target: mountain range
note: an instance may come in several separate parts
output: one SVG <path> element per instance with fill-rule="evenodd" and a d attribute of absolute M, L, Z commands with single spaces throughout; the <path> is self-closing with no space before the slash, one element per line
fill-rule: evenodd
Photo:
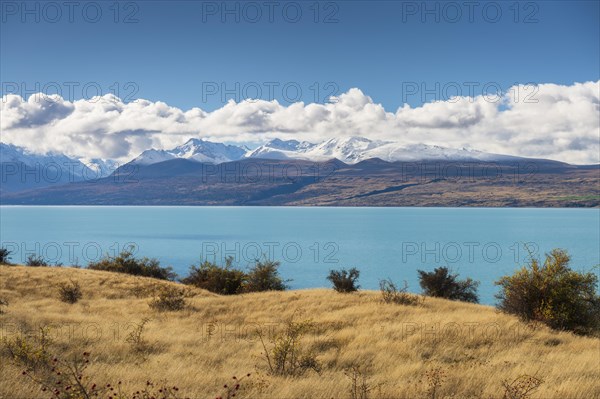
<path fill-rule="evenodd" d="M 562 162 L 487 153 L 468 149 L 458 149 L 420 144 L 406 146 L 391 142 L 375 141 L 360 137 L 330 139 L 317 144 L 302 141 L 274 139 L 254 149 L 192 138 L 182 145 L 169 150 L 148 149 L 131 161 L 119 166 L 114 161 L 77 159 L 60 154 L 36 154 L 22 148 L 0 143 L 0 203 L 28 205 L 219 205 L 354 206 L 471 206 L 600 207 L 599 165 L 570 165 Z M 59 178 L 48 178 L 61 165 L 65 165 Z"/>
<path fill-rule="evenodd" d="M 333 159 L 337 159 L 347 164 L 354 164 L 368 159 L 377 158 L 387 162 L 410 162 L 426 160 L 465 161 L 500 161 L 521 160 L 525 158 L 506 155 L 493 154 L 469 149 L 454 149 L 446 147 L 422 144 L 402 145 L 398 143 L 386 141 L 374 141 L 362 137 L 332 138 L 317 144 L 304 141 L 274 139 L 252 150 L 244 146 L 229 145 L 196 139 L 191 139 L 184 144 L 169 150 L 148 149 L 131 161 L 133 164 L 148 165 L 178 158 L 186 159 L 199 162 L 217 164 L 251 158 L 286 160 L 294 159 L 321 162 Z"/>

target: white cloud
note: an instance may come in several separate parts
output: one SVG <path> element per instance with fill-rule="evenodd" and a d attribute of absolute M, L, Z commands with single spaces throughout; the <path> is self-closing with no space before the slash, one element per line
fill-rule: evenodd
<path fill-rule="evenodd" d="M 143 100 L 127 103 L 112 95 L 70 102 L 56 96 L 32 95 L 27 101 L 16 95 L 4 96 L 0 105 L 2 141 L 42 152 L 55 151 L 82 158 L 110 158 L 126 162 L 148 148 L 169 149 L 192 137 L 231 142 L 257 142 L 273 138 L 319 141 L 333 137 L 358 135 L 374 139 L 397 141 L 406 144 L 424 143 L 455 147 L 466 147 L 489 152 L 554 159 L 579 164 L 600 163 L 600 81 L 566 85 L 541 84 L 533 95 L 531 87 L 515 86 L 501 98 L 462 97 L 428 103 L 418 107 L 403 106 L 390 113 L 358 89 L 354 88 L 334 98 L 328 104 L 305 104 L 301 102 L 284 107 L 276 101 L 245 101 L 238 103 L 231 101 L 215 111 L 209 112 L 196 108 L 185 111 L 161 102 Z"/>

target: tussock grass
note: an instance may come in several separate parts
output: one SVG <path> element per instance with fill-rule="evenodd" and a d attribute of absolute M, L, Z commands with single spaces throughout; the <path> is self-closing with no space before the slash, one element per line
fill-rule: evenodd
<path fill-rule="evenodd" d="M 48 350 L 68 359 L 86 351 L 91 353 L 87 374 L 100 384 L 122 381 L 123 387 L 142 387 L 148 380 L 176 385 L 183 396 L 194 398 L 213 398 L 223 394 L 225 384 L 230 384 L 233 376 L 252 375 L 245 379 L 236 398 L 350 398 L 364 391 L 369 398 L 431 398 L 434 391 L 435 398 L 502 398 L 507 386 L 525 375 L 544 381 L 532 394 L 531 398 L 600 398 L 600 340 L 522 323 L 517 318 L 499 313 L 493 307 L 428 298 L 419 307 L 382 303 L 380 292 L 366 290 L 346 295 L 323 289 L 220 296 L 194 287 L 183 287 L 175 283 L 109 272 L 69 268 L 32 268 L 13 266 L 0 268 L 0 296 L 8 303 L 0 317 L 1 339 L 10 341 L 29 332 L 33 338 L 42 327 L 49 327 Z M 270 374 L 261 354 L 264 348 L 256 332 L 259 328 L 266 337 L 277 337 L 291 318 L 298 321 L 310 320 L 312 324 L 302 337 L 302 349 L 314 354 L 322 367 L 320 373 L 308 371 L 297 377 Z M 42 397 L 38 385 L 22 375 L 23 367 L 13 362 L 6 350 L 0 349 L 0 399 Z M 185 309 L 175 312 L 157 311 L 148 306 L 149 301 L 167 287 L 185 288 Z M 73 280 L 80 284 L 83 297 L 75 304 L 62 303 L 55 293 L 58 286 Z"/>

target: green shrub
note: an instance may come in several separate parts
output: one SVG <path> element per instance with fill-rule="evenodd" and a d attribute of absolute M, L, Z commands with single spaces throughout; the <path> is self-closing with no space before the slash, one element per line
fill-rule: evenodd
<path fill-rule="evenodd" d="M 426 272 L 418 269 L 420 285 L 423 290 L 423 294 L 428 296 L 445 298 L 446 299 L 477 303 L 479 300 L 477 292 L 478 282 L 468 278 L 464 280 L 458 280 L 458 274 L 452 274 L 450 270 L 446 267 L 438 267 L 432 272 Z"/>
<path fill-rule="evenodd" d="M 143 258 L 135 258 L 130 250 L 121 252 L 118 256 L 114 257 L 106 256 L 98 262 L 92 262 L 88 265 L 88 269 L 124 273 L 139 276 L 149 277 L 166 280 L 173 280 L 176 276 L 171 267 L 161 267 L 159 261 L 155 259 Z"/>
<path fill-rule="evenodd" d="M 82 298 L 82 292 L 79 283 L 71 280 L 69 283 L 64 283 L 59 284 L 59 297 L 61 301 L 72 304 L 76 303 L 80 299 Z"/>
<path fill-rule="evenodd" d="M 380 289 L 382 296 L 382 302 L 387 303 L 405 305 L 419 305 L 422 301 L 422 297 L 407 292 L 408 288 L 408 284 L 404 281 L 404 288 L 399 288 L 389 279 L 384 280 L 380 280 Z"/>
<path fill-rule="evenodd" d="M 276 261 L 272 261 L 268 260 L 263 262 L 257 260 L 255 264 L 247 273 L 232 266 L 233 262 L 233 257 L 227 257 L 224 266 L 219 266 L 214 263 L 209 261 L 205 261 L 197 266 L 192 265 L 188 276 L 182 280 L 183 283 L 195 286 L 216 293 L 223 295 L 232 295 L 247 292 L 258 292 L 275 290 L 280 291 L 285 290 L 287 286 L 279 274 L 278 270 L 280 263 Z"/>
<path fill-rule="evenodd" d="M 579 333 L 589 333 L 600 330 L 600 298 L 597 293 L 598 277 L 592 272 L 585 273 L 573 271 L 569 266 L 570 257 L 566 251 L 555 248 L 551 253 L 547 254 L 543 265 L 538 259 L 532 258 L 529 263 L 518 270 L 511 276 L 505 276 L 495 283 L 501 287 L 501 292 L 496 296 L 499 300 L 498 308 L 508 313 L 514 314 L 527 321 L 538 321 L 546 324 L 552 328 L 569 330 Z"/>
<path fill-rule="evenodd" d="M 360 273 L 356 268 L 352 268 L 349 270 L 331 270 L 327 278 L 333 285 L 334 291 L 346 293 L 357 291 L 360 287 L 357 283 Z"/>
<path fill-rule="evenodd" d="M 245 292 L 279 291 L 284 291 L 287 287 L 287 286 L 280 276 L 277 268 L 280 266 L 280 262 L 276 261 L 267 261 L 263 262 L 257 261 L 255 264 L 250 270 L 246 276 L 243 288 Z"/>
<path fill-rule="evenodd" d="M 42 258 L 44 257 L 33 255 L 29 255 L 26 262 L 26 266 L 39 267 L 45 267 L 50 265 Z"/>
<path fill-rule="evenodd" d="M 7 265 L 11 263 L 9 263 L 11 251 L 5 248 L 0 248 L 0 265 L 5 264 Z"/>
<path fill-rule="evenodd" d="M 186 305 L 185 294 L 185 290 L 174 287 L 162 287 L 159 291 L 156 297 L 149 302 L 149 306 L 154 309 L 160 311 L 176 311 L 183 310 Z"/>
<path fill-rule="evenodd" d="M 221 267 L 209 261 L 206 261 L 197 266 L 194 265 L 190 267 L 190 271 L 188 276 L 182 280 L 183 283 L 192 285 L 216 293 L 224 295 L 231 295 L 241 293 L 246 279 L 246 274 L 242 271 L 232 267 L 233 258 L 229 256 L 226 260 L 225 266 Z"/>

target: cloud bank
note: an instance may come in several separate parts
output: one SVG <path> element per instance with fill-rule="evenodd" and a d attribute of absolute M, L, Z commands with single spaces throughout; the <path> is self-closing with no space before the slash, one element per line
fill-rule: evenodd
<path fill-rule="evenodd" d="M 577 164 L 600 163 L 600 81 L 569 85 L 541 84 L 534 95 L 523 96 L 525 86 L 515 86 L 499 97 L 455 97 L 445 101 L 434 101 L 415 108 L 406 104 L 391 113 L 355 87 L 323 104 L 297 102 L 285 107 L 276 101 L 248 100 L 237 103 L 232 101 L 209 113 L 197 107 L 186 111 L 161 102 L 142 100 L 126 103 L 113 95 L 69 102 L 58 96 L 32 95 L 26 100 L 17 95 L 5 95 L 0 105 L 1 142 L 22 146 L 39 153 L 56 152 L 79 158 L 101 158 L 128 161 L 149 148 L 170 149 L 194 137 L 220 142 L 243 143 L 258 143 L 274 138 L 319 141 L 332 137 L 361 136 L 376 140 L 385 140 L 408 144 L 421 143 L 459 148 L 464 147 L 488 152 L 551 159 Z"/>

